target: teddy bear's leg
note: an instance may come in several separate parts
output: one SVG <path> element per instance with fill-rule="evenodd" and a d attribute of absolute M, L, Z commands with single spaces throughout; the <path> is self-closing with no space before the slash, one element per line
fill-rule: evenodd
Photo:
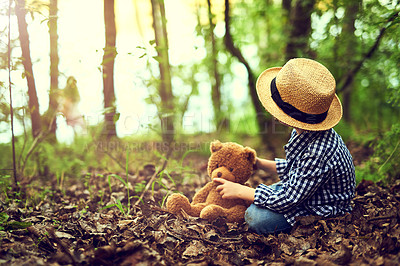
<path fill-rule="evenodd" d="M 180 214 L 181 209 L 183 209 L 186 213 L 191 207 L 189 201 L 184 195 L 177 193 L 173 193 L 175 194 L 171 194 L 167 199 L 166 204 L 167 210 L 175 214 Z"/>
<path fill-rule="evenodd" d="M 226 210 L 227 222 L 236 222 L 240 223 L 244 222 L 244 217 L 246 209 L 247 209 L 246 206 L 241 205 L 237 205 L 233 207 Z"/>
<path fill-rule="evenodd" d="M 196 217 L 200 217 L 201 211 L 208 205 L 205 203 L 198 203 L 196 204 L 192 204 L 191 207 L 191 213 L 192 214 L 188 213 L 189 214 L 192 216 Z"/>
<path fill-rule="evenodd" d="M 213 220 L 219 217 L 226 217 L 226 209 L 214 204 L 212 204 L 203 208 L 203 209 L 200 213 L 200 218 L 202 218 L 208 220 Z"/>
<path fill-rule="evenodd" d="M 173 193 L 175 194 L 170 195 L 167 200 L 166 203 L 167 210 L 175 214 L 180 214 L 183 209 L 188 215 L 196 217 L 199 217 L 201 209 L 205 207 L 205 203 L 201 203 L 193 205 L 192 206 L 186 196 L 183 195 L 178 193 Z"/>

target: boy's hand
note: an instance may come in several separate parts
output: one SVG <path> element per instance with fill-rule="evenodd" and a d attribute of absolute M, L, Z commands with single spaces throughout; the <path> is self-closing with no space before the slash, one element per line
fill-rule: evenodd
<path fill-rule="evenodd" d="M 220 178 L 214 178 L 213 181 L 221 184 L 216 187 L 217 192 L 219 192 L 223 199 L 241 199 L 246 200 L 252 202 L 254 201 L 254 197 L 255 189 L 243 185 L 238 183 L 233 182 Z"/>

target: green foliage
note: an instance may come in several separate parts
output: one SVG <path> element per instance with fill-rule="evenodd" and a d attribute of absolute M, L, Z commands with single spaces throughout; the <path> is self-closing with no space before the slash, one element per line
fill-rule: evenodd
<path fill-rule="evenodd" d="M 103 143 L 96 140 L 89 135 L 80 136 L 76 136 L 73 144 L 55 143 L 45 138 L 39 141 L 32 139 L 31 134 L 27 134 L 24 136 L 17 136 L 15 145 L 16 149 L 17 169 L 20 177 L 26 177 L 39 176 L 46 177 L 54 175 L 58 178 L 62 176 L 66 178 L 71 177 L 78 177 L 89 166 L 94 169 L 98 168 L 105 169 L 110 168 L 113 164 L 109 162 L 107 156 L 103 161 L 104 151 Z M 9 169 L 12 165 L 12 152 L 10 143 L 0 143 L 0 148 L 2 151 L 0 163 L 0 169 Z"/>
<path fill-rule="evenodd" d="M 1 196 L 4 196 L 4 200 L 5 198 L 7 202 L 9 199 L 9 191 L 11 191 L 11 175 L 7 174 L 0 174 L 0 182 Z"/>
<path fill-rule="evenodd" d="M 363 179 L 377 181 L 381 180 L 386 183 L 391 183 L 400 178 L 400 122 L 392 126 L 391 130 L 385 133 L 382 138 L 378 139 L 373 145 L 374 149 L 374 153 L 371 159 L 370 159 L 361 166 L 357 167 L 356 172 L 357 180 L 360 181 Z"/>
<path fill-rule="evenodd" d="M 8 221 L 9 217 L 7 213 L 1 212 L 0 215 L 0 231 L 7 231 L 20 229 L 24 229 L 32 225 L 32 223 L 28 222 L 10 221 Z"/>
<path fill-rule="evenodd" d="M 276 4 L 272 1 L 255 0 L 251 1 L 240 1 L 232 7 L 231 29 L 234 40 L 252 66 L 256 75 L 265 69 L 271 67 L 283 65 L 285 56 L 284 52 L 286 44 L 287 35 L 285 31 L 286 20 L 285 13 L 280 4 Z"/>

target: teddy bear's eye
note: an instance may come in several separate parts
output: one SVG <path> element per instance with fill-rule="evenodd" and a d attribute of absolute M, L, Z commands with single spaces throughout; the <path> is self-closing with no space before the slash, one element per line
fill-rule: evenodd
<path fill-rule="evenodd" d="M 217 163 L 216 168 L 219 168 L 219 164 L 218 165 Z"/>
<path fill-rule="evenodd" d="M 234 169 L 233 168 L 229 168 L 229 171 L 232 172 L 233 172 Z"/>

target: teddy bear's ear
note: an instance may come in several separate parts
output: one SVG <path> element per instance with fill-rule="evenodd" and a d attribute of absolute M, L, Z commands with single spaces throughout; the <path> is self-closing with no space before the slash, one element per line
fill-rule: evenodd
<path fill-rule="evenodd" d="M 246 147 L 245 146 L 244 151 L 246 158 L 247 159 L 254 165 L 256 162 L 256 158 L 257 156 L 255 150 L 251 149 L 253 148 Z"/>
<path fill-rule="evenodd" d="M 210 151 L 213 153 L 218 151 L 223 147 L 222 143 L 218 140 L 213 140 L 215 141 L 211 142 L 210 147 Z"/>

